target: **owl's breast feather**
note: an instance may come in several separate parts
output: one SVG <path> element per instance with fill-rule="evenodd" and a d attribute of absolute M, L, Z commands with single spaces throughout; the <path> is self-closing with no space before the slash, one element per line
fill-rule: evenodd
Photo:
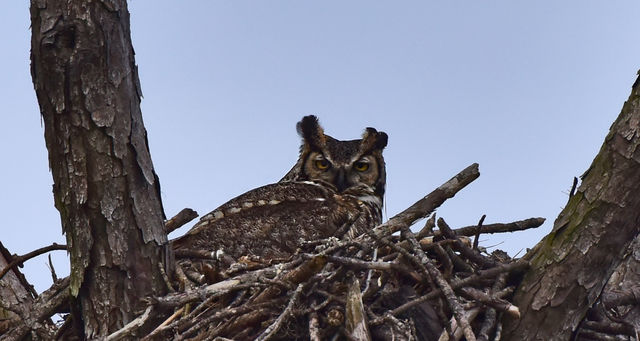
<path fill-rule="evenodd" d="M 193 249 L 213 252 L 221 249 L 235 257 L 247 254 L 266 256 L 281 256 L 293 254 L 303 240 L 321 239 L 333 236 L 340 227 L 357 216 L 363 216 L 361 211 L 370 205 L 362 205 L 362 199 L 351 195 L 342 195 L 329 188 L 310 182 L 290 182 L 267 185 L 247 192 L 229 201 L 205 216 L 185 235 L 172 241 L 174 249 Z M 364 200 L 367 204 L 378 203 L 378 198 L 365 196 Z M 372 212 L 364 215 L 370 217 Z"/>

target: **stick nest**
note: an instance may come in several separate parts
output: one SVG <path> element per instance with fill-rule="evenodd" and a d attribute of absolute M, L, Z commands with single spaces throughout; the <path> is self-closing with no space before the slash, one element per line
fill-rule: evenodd
<path fill-rule="evenodd" d="M 512 259 L 499 250 L 488 255 L 476 242 L 481 233 L 510 232 L 540 226 L 545 219 L 534 218 L 507 224 L 483 225 L 484 217 L 475 225 L 453 230 L 441 217 L 437 221 L 432 211 L 479 175 L 476 165 L 472 165 L 406 210 L 366 234 L 354 239 L 344 240 L 333 238 L 304 242 L 294 255 L 286 259 L 262 259 L 258 257 L 245 257 L 235 260 L 219 254 L 208 254 L 195 251 L 176 254 L 179 289 L 169 295 L 151 300 L 148 308 L 174 313 L 142 338 L 148 340 L 178 339 L 183 340 L 331 340 L 437 340 L 461 339 L 472 340 L 492 340 L 500 336 L 500 316 L 506 313 L 518 318 L 520 310 L 508 301 L 518 281 L 518 274 L 528 266 L 525 261 Z M 415 221 L 432 214 L 424 226 L 415 234 L 411 228 Z"/>
<path fill-rule="evenodd" d="M 212 340 L 219 337 L 237 340 L 297 340 L 358 339 L 431 340 L 448 337 L 458 339 L 464 334 L 469 341 L 471 334 L 485 340 L 493 339 L 498 328 L 499 315 L 507 313 L 518 317 L 518 309 L 507 301 L 515 285 L 510 277 L 527 266 L 526 262 L 513 260 L 500 250 L 486 255 L 478 248 L 474 249 L 470 238 L 462 233 L 478 230 L 477 226 L 454 230 L 448 229 L 443 219 L 438 220 L 439 230 L 433 231 L 434 217 L 416 235 L 407 228 L 397 236 L 379 237 L 372 233 L 354 240 L 329 239 L 305 243 L 298 253 L 286 260 L 267 261 L 256 257 L 245 257 L 227 266 L 219 260 L 192 257 L 179 263 L 183 286 L 180 291 L 153 301 L 155 307 L 173 309 L 174 314 L 148 335 L 148 339 Z M 540 218 L 504 225 L 533 227 L 542 223 Z M 198 285 L 200 281 L 214 277 L 220 280 L 212 284 Z"/>

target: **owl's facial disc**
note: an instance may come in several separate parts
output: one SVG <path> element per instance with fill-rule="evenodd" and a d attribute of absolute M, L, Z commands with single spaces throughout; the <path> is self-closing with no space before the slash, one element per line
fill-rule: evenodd
<path fill-rule="evenodd" d="M 321 152 L 311 152 L 307 159 L 303 168 L 308 180 L 322 181 L 333 185 L 339 193 L 354 186 L 365 185 L 374 187 L 379 176 L 379 168 L 375 157 L 371 155 L 367 155 L 355 158 L 345 163 L 337 163 L 330 158 L 330 156 L 326 156 Z"/>
<path fill-rule="evenodd" d="M 357 158 L 347 166 L 348 181 L 351 185 L 362 184 L 369 186 L 373 188 L 378 180 L 380 175 L 377 160 L 373 155 L 366 155 L 359 158 Z"/>

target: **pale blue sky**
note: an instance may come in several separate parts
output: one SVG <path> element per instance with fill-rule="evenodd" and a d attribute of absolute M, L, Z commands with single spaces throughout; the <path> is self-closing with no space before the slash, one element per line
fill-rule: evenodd
<path fill-rule="evenodd" d="M 246 190 L 278 180 L 296 160 L 299 143 L 294 124 L 305 114 L 317 114 L 327 133 L 341 139 L 356 139 L 367 125 L 388 132 L 386 213 L 391 217 L 475 161 L 479 163 L 482 176 L 438 211 L 454 227 L 475 224 L 483 213 L 487 215 L 485 223 L 505 222 L 539 216 L 549 218 L 546 224 L 536 231 L 482 238 L 484 246 L 497 244 L 512 254 L 536 243 L 549 229 L 565 203 L 572 180 L 588 167 L 628 95 L 640 64 L 637 22 L 640 5 L 638 1 L 401 1 L 130 1 L 132 33 L 144 96 L 142 107 L 153 160 L 162 185 L 162 195 L 168 217 L 187 206 L 203 214 Z M 0 93 L 4 110 L 0 118 L 0 144 L 4 161 L 0 171 L 0 213 L 3 217 L 1 240 L 12 252 L 21 254 L 55 241 L 64 243 L 57 211 L 53 207 L 51 180 L 38 108 L 29 73 L 29 11 L 25 0 L 5 3 L 0 19 L 0 37 L 4 47 L 0 60 Z M 45 256 L 28 262 L 24 269 L 39 291 L 50 285 Z M 53 259 L 59 275 L 68 273 L 65 252 L 56 252 Z"/>

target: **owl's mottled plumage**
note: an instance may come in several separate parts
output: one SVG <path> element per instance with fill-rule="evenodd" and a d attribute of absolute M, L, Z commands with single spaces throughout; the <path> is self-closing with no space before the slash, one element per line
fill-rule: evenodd
<path fill-rule="evenodd" d="M 221 250 L 235 258 L 245 255 L 256 255 L 268 258 L 285 257 L 294 253 L 303 240 L 307 241 L 335 236 L 339 238 L 344 236 L 354 237 L 380 223 L 385 181 L 385 167 L 382 151 L 387 143 L 387 135 L 372 128 L 367 128 L 361 140 L 340 141 L 324 134 L 315 116 L 306 116 L 297 125 L 299 133 L 303 139 L 299 160 L 280 182 L 253 189 L 229 201 L 205 216 L 185 235 L 173 241 L 174 250 L 197 250 L 214 251 Z"/>

